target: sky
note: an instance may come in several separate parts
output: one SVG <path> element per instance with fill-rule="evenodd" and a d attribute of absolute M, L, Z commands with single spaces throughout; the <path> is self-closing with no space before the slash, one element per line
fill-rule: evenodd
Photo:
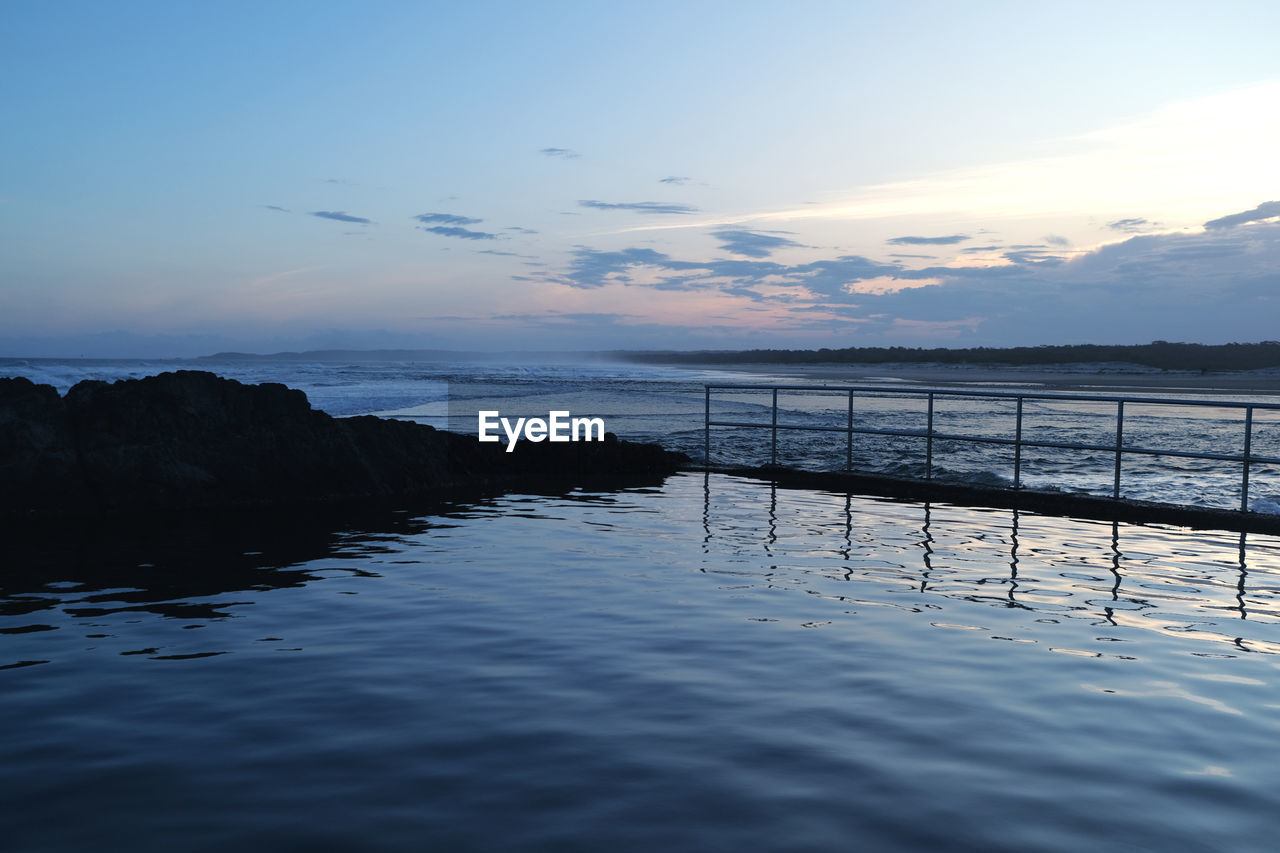
<path fill-rule="evenodd" d="M 1260 341 L 1280 336 L 1280 3 L 722 2 L 326 2 L 5 2 L 0 14 L 0 356 L 189 356 L 230 349 L 254 352 L 320 348 L 433 348 L 479 350 L 708 349 Z"/>

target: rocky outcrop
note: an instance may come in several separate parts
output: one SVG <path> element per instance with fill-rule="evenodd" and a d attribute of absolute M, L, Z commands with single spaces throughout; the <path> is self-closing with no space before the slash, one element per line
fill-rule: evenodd
<path fill-rule="evenodd" d="M 500 444 L 481 444 L 474 438 L 413 423 L 366 416 L 338 419 L 311 408 L 303 392 L 277 384 L 247 385 L 206 372 L 182 371 L 136 380 L 79 383 L 61 398 L 52 387 L 36 385 L 25 379 L 0 379 L 0 515 L 12 517 L 314 504 L 318 502 L 440 496 L 456 491 L 491 492 L 507 488 L 563 487 L 629 476 L 661 477 L 688 461 L 684 455 L 608 437 L 605 442 L 556 444 L 521 442 L 511 454 Z"/>
<path fill-rule="evenodd" d="M 20 379 L 0 379 L 0 512 L 11 513 L 24 510 L 80 512 L 88 510 L 92 503 L 80 463 L 73 425 L 67 407 L 54 388 Z"/>

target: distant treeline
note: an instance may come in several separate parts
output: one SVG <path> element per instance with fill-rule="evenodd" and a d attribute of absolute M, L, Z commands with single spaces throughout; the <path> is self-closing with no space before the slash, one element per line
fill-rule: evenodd
<path fill-rule="evenodd" d="M 1210 345 L 1156 341 L 1145 345 L 1075 345 L 998 348 L 984 347 L 965 348 L 855 347 L 838 349 L 796 350 L 766 349 L 739 351 L 714 351 L 629 353 L 628 358 L 649 363 L 700 363 L 705 364 L 764 363 L 788 364 L 829 363 L 881 364 L 890 363 L 932 363 L 1010 365 L 1048 365 L 1078 363 L 1128 363 L 1169 370 L 1248 370 L 1280 366 L 1280 341 Z"/>

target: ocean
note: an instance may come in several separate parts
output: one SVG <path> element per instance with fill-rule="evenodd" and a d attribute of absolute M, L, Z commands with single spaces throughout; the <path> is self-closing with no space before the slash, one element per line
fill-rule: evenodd
<path fill-rule="evenodd" d="M 263 515 L 234 526 L 195 519 L 158 528 L 145 520 L 10 532 L 0 594 L 0 826 L 10 850 L 730 851 L 751 850 L 1271 850 L 1278 825 L 1280 778 L 1270 751 L 1280 735 L 1280 537 L 1129 524 L 796 489 L 720 473 L 688 472 L 643 489 L 509 495 L 467 503 L 284 519 Z M 372 412 L 458 427 L 487 407 L 522 416 L 560 409 L 603 418 L 612 432 L 702 454 L 703 384 L 780 378 L 642 366 L 290 362 L 5 362 L 0 370 L 60 386 L 195 366 L 245 381 L 280 381 L 305 390 L 316 406 L 339 416 Z M 1168 497 L 1218 501 L 1200 471 L 1164 470 L 1133 485 Z M 727 430 L 713 435 L 713 456 L 736 463 L 768 461 L 768 432 Z M 841 467 L 844 436 L 830 447 L 808 440 L 779 449 L 785 459 Z M 1225 441 L 1231 418 L 1189 417 L 1177 441 Z M 1002 458 L 948 458 L 956 477 L 1005 477 Z M 902 423 L 915 412 L 896 398 L 872 396 L 867 415 Z M 756 420 L 767 402 L 726 393 L 725 412 Z M 959 410 L 956 421 L 993 429 L 1000 413 Z M 906 441 L 874 465 L 903 466 L 919 451 Z M 826 404 L 788 402 L 788 418 L 822 417 Z M 1254 438 L 1266 446 L 1272 426 L 1264 420 Z"/>

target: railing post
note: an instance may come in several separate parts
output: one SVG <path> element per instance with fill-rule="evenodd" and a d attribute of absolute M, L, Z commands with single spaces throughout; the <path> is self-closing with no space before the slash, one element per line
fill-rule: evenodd
<path fill-rule="evenodd" d="M 1113 499 L 1119 500 L 1120 495 L 1120 489 L 1123 446 L 1123 430 L 1124 400 L 1118 400 L 1117 407 L 1114 476 L 1113 487 Z"/>
<path fill-rule="evenodd" d="M 848 396 L 847 442 L 846 457 L 846 471 L 852 471 L 853 430 L 853 398 L 854 392 L 849 389 Z"/>
<path fill-rule="evenodd" d="M 1249 512 L 1248 499 L 1251 447 L 1251 437 L 1253 413 L 1253 406 L 1246 408 L 1245 425 L 1245 436 L 1244 441 L 1241 504 L 1241 512 Z"/>
<path fill-rule="evenodd" d="M 771 453 L 771 464 L 776 465 L 777 459 L 777 422 L 778 408 L 777 404 L 778 398 L 778 390 L 775 386 L 772 390 L 772 430 Z"/>
<path fill-rule="evenodd" d="M 926 479 L 932 479 L 932 459 L 933 443 L 934 421 L 934 392 L 929 392 L 928 397 L 926 443 Z"/>
<path fill-rule="evenodd" d="M 711 385 L 705 386 L 705 406 L 704 429 L 704 463 L 708 468 L 711 464 L 710 455 L 710 425 L 711 403 Z"/>
<path fill-rule="evenodd" d="M 1021 441 L 1022 435 L 1023 411 L 1023 396 L 1017 397 L 1016 416 L 1015 447 L 1014 488 L 1016 490 L 1021 488 L 1020 481 L 1020 473 L 1022 449 L 1022 445 Z"/>

